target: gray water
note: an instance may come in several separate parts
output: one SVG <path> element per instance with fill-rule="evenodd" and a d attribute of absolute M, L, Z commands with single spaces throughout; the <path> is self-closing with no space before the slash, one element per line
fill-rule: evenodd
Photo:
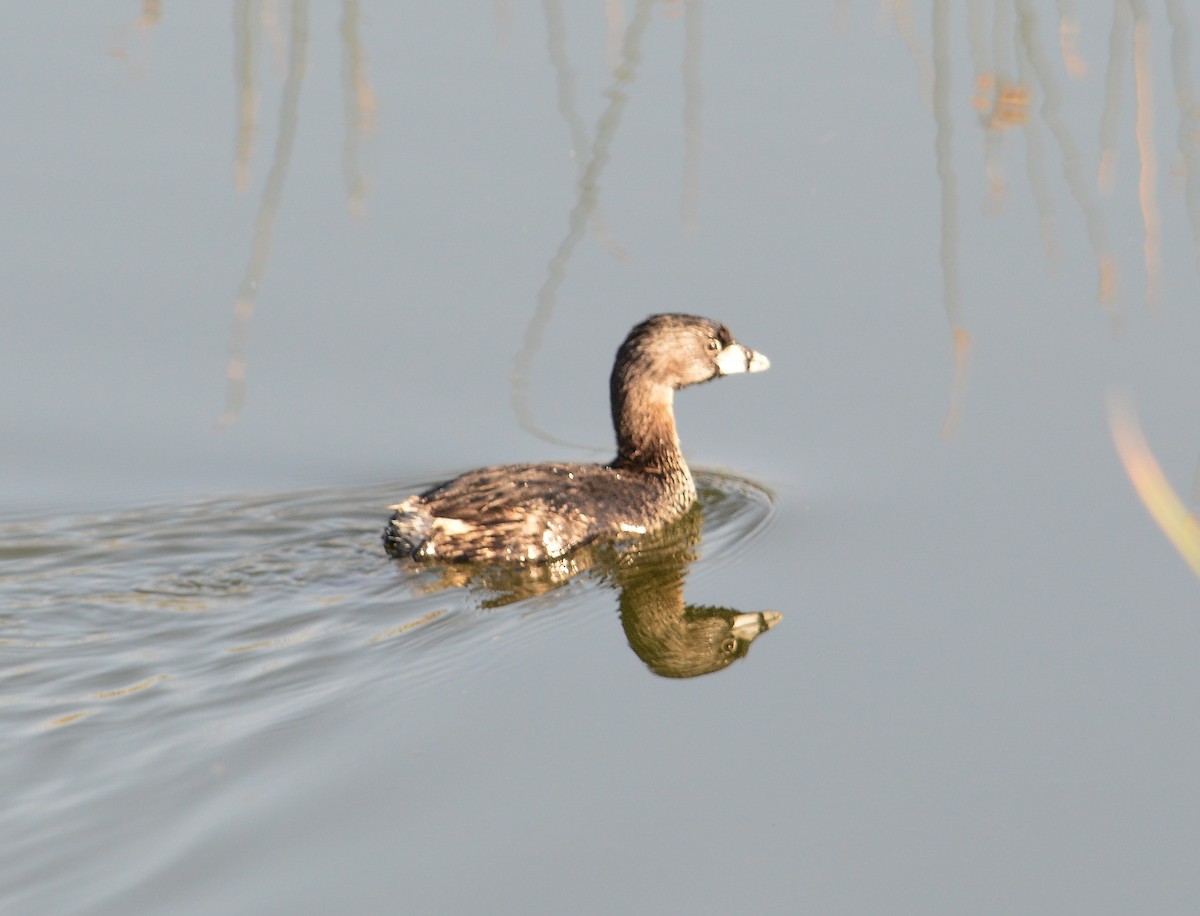
<path fill-rule="evenodd" d="M 6 912 L 1064 913 L 1194 912 L 1200 903 L 1199 583 L 1136 494 L 1109 427 L 1114 393 L 1126 399 L 1178 499 L 1196 504 L 1200 83 L 1189 4 L 703 3 L 328 5 L 250 0 L 232 4 L 10 8 L 0 86 L 3 109 L 0 383 L 0 908 Z M 604 461 L 611 453 L 606 384 L 613 351 L 632 323 L 664 309 L 709 314 L 773 360 L 770 372 L 689 389 L 676 400 L 682 442 L 703 483 L 700 513 L 657 541 L 588 556 L 539 580 L 453 577 L 388 561 L 376 541 L 389 503 L 469 466 L 549 458 Z M 699 630 L 768 609 L 784 616 L 732 662 L 699 652 Z"/>

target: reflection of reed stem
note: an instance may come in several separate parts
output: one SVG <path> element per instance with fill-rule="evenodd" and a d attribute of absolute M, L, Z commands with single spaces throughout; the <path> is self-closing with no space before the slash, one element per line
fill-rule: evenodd
<path fill-rule="evenodd" d="M 684 167 L 682 218 L 684 230 L 695 231 L 699 226 L 698 209 L 701 159 L 703 146 L 702 104 L 703 98 L 700 64 L 703 43 L 702 0 L 685 0 L 685 42 L 683 58 L 685 158 Z"/>
<path fill-rule="evenodd" d="M 498 48 L 507 49 L 510 43 L 510 38 L 513 16 L 512 6 L 510 0 L 494 0 L 493 8 L 496 25 L 496 36 Z"/>
<path fill-rule="evenodd" d="M 376 105 L 373 91 L 366 77 L 365 57 L 360 36 L 360 13 L 358 0 L 343 0 L 343 14 L 341 24 L 341 35 L 343 47 L 343 66 L 342 70 L 346 134 L 343 147 L 342 164 L 347 196 L 347 207 L 354 216 L 361 217 L 365 214 L 366 183 L 360 165 L 360 155 L 363 136 L 372 129 Z"/>
<path fill-rule="evenodd" d="M 627 100 L 626 89 L 634 80 L 641 57 L 640 43 L 651 18 L 654 0 L 639 0 L 634 17 L 627 28 L 622 49 L 622 62 L 615 72 L 613 83 L 605 93 L 610 102 L 599 118 L 586 166 L 578 182 L 578 198 L 569 216 L 567 233 L 548 265 L 548 277 L 538 293 L 536 310 L 527 327 L 522 348 L 514 359 L 514 367 L 510 374 L 512 407 L 523 429 L 546 442 L 577 448 L 591 448 L 560 439 L 539 428 L 528 405 L 528 375 L 534 358 L 541 346 L 546 328 L 553 314 L 559 288 L 564 280 L 566 267 L 585 231 L 598 202 L 599 179 L 610 158 L 610 150 Z"/>
<path fill-rule="evenodd" d="M 232 424 L 239 416 L 244 402 L 246 367 L 246 349 L 256 298 L 270 252 L 274 224 L 282 198 L 284 184 L 290 161 L 298 119 L 299 97 L 307 62 L 308 18 L 307 0 L 293 0 L 287 77 L 283 88 L 279 128 L 272 165 L 268 174 L 256 219 L 250 258 L 237 291 L 231 335 L 226 408 L 220 419 L 222 425 Z"/>
<path fill-rule="evenodd" d="M 547 22 L 547 40 L 548 50 L 556 75 L 558 109 L 566 121 L 571 135 L 572 157 L 576 163 L 580 181 L 587 167 L 587 160 L 583 152 L 590 146 L 588 129 L 578 111 L 575 102 L 575 75 L 566 54 L 566 34 L 565 21 L 560 0 L 544 0 L 543 7 Z M 590 215 L 589 223 L 595 238 L 604 250 L 619 260 L 626 261 L 629 257 L 613 236 L 601 209 L 597 206 Z"/>
<path fill-rule="evenodd" d="M 933 66 L 916 30 L 910 0 L 894 0 L 894 12 L 897 29 L 918 71 L 918 90 L 921 103 L 927 108 L 932 106 Z"/>
<path fill-rule="evenodd" d="M 1098 186 L 1103 193 L 1111 191 L 1115 178 L 1117 151 L 1117 135 L 1127 49 L 1130 41 L 1131 13 L 1127 0 L 1116 0 L 1109 44 L 1109 54 L 1105 80 L 1105 103 L 1100 124 L 1101 151 L 1097 179 Z"/>
<path fill-rule="evenodd" d="M 1014 31 L 1014 13 L 1012 0 L 995 0 L 994 7 L 993 36 L 993 65 L 998 89 L 1000 84 L 1006 81 L 1011 72 L 1009 65 L 1013 42 L 1012 38 Z"/>
<path fill-rule="evenodd" d="M 961 322 L 961 291 L 958 266 L 957 181 L 953 166 L 953 120 L 950 110 L 951 75 L 949 53 L 949 8 L 947 0 L 935 0 L 933 7 L 932 101 L 936 127 L 935 146 L 938 176 L 941 186 L 941 244 L 940 249 L 944 294 L 944 304 L 952 333 L 956 356 L 949 411 L 943 427 L 943 434 L 948 437 L 953 435 L 962 413 L 965 391 L 969 338 Z"/>
<path fill-rule="evenodd" d="M 976 106 L 982 113 L 984 100 L 981 93 L 991 76 L 992 67 L 989 50 L 986 39 L 986 17 L 982 0 L 967 0 L 967 33 L 976 82 L 976 88 L 979 94 L 976 99 Z"/>
<path fill-rule="evenodd" d="M 1039 45 L 1036 32 L 1036 18 L 1029 0 L 1017 0 L 1019 31 L 1025 52 L 1041 86 L 1043 95 L 1042 116 L 1058 144 L 1063 157 L 1063 171 L 1070 191 L 1084 215 L 1090 243 L 1098 266 L 1098 297 L 1101 302 L 1109 302 L 1116 296 L 1117 280 L 1116 262 L 1108 248 L 1107 235 L 1102 215 L 1092 198 L 1089 188 L 1082 175 L 1082 156 L 1061 115 L 1062 98 L 1060 89 L 1051 74 Z"/>
<path fill-rule="evenodd" d="M 262 7 L 261 22 L 265 32 L 270 53 L 272 73 L 281 80 L 286 79 L 287 63 L 287 52 L 288 44 L 285 33 L 283 18 L 280 14 L 279 0 L 259 0 Z"/>
<path fill-rule="evenodd" d="M 1026 167 L 1038 217 L 1040 234 L 1046 259 L 1053 264 L 1058 261 L 1061 251 L 1057 230 L 1055 210 L 1046 169 L 1046 157 L 1044 139 L 1040 126 L 1036 118 L 1029 118 L 1025 125 L 1026 147 Z M 1031 64 L 1025 44 L 1017 42 L 1017 56 L 1018 76 L 1022 86 L 1031 86 L 1034 81 Z"/>
<path fill-rule="evenodd" d="M 1072 78 L 1081 78 L 1087 74 L 1088 68 L 1078 50 L 1079 20 L 1074 0 L 1056 0 L 1059 18 L 1059 29 L 1060 49 L 1066 69 Z"/>
<path fill-rule="evenodd" d="M 989 128 L 985 134 L 985 159 L 989 188 L 990 209 L 995 213 L 1002 212 L 1006 201 L 1008 184 L 1001 153 L 1001 121 L 999 117 L 1003 94 L 1009 87 L 1012 70 L 1010 62 L 1015 56 L 1013 45 L 1013 9 L 1011 0 L 995 0 L 992 42 L 993 69 L 992 78 L 993 95 L 989 118 Z"/>
<path fill-rule="evenodd" d="M 1150 47 L 1149 20 L 1142 0 L 1138 0 L 1134 29 L 1134 46 L 1133 53 L 1137 110 L 1135 131 L 1139 155 L 1139 200 L 1144 226 L 1144 256 L 1148 306 L 1155 311 L 1158 307 L 1161 276 L 1160 222 L 1156 194 L 1158 164 L 1154 136 L 1154 110 L 1152 77 L 1150 67 Z"/>
<path fill-rule="evenodd" d="M 622 0 L 605 0 L 606 34 L 605 57 L 608 73 L 614 76 L 621 62 L 621 54 L 622 38 L 625 32 L 625 12 Z"/>
<path fill-rule="evenodd" d="M 238 118 L 235 141 L 234 170 L 235 189 L 241 192 L 248 190 L 250 183 L 250 165 L 258 119 L 259 99 L 256 64 L 258 37 L 254 0 L 236 0 L 233 27 L 235 44 L 234 55 Z"/>
<path fill-rule="evenodd" d="M 137 22 L 138 28 L 143 30 L 151 28 L 158 24 L 162 17 L 162 0 L 143 0 L 142 9 L 142 13 Z"/>
<path fill-rule="evenodd" d="M 1167 11 L 1172 33 L 1171 58 L 1176 101 L 1180 116 L 1177 139 L 1184 170 L 1184 188 L 1185 202 L 1192 231 L 1197 270 L 1200 269 L 1200 151 L 1200 107 L 1190 81 L 1190 25 L 1180 0 L 1167 0 Z"/>

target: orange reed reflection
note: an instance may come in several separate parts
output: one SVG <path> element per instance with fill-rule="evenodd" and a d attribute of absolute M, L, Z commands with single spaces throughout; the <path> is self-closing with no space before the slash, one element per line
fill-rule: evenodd
<path fill-rule="evenodd" d="M 1139 498 L 1151 516 L 1196 575 L 1200 577 L 1200 523 L 1186 508 L 1166 478 L 1143 436 L 1133 409 L 1124 399 L 1112 398 L 1109 404 L 1109 419 L 1113 437 L 1120 458 Z"/>
<path fill-rule="evenodd" d="M 1167 14 L 1172 33 L 1171 60 L 1176 102 L 1179 113 L 1177 138 L 1184 184 L 1183 193 L 1192 233 L 1196 267 L 1200 270 L 1200 104 L 1192 87 L 1190 57 L 1191 34 L 1190 25 L 1181 0 L 1167 0 Z"/>
<path fill-rule="evenodd" d="M 1099 127 L 1101 144 L 1100 159 L 1097 172 L 1097 184 L 1103 193 L 1111 192 L 1115 179 L 1117 152 L 1117 134 L 1119 123 L 1120 102 L 1123 92 L 1122 78 L 1127 66 L 1127 53 L 1130 43 L 1132 17 L 1129 5 L 1123 0 L 1114 3 L 1113 21 L 1110 28 L 1109 53 L 1105 76 L 1104 105 Z"/>
<path fill-rule="evenodd" d="M 259 125 L 261 52 L 265 40 L 283 79 L 275 148 L 256 215 L 249 257 L 236 293 L 230 335 L 226 403 L 218 424 L 226 426 L 238 420 L 245 401 L 246 354 L 250 328 L 258 295 L 270 255 L 275 223 L 281 204 L 297 131 L 300 96 L 307 67 L 308 43 L 308 0 L 292 0 L 283 16 L 276 0 L 235 0 L 233 21 L 237 116 L 233 172 L 235 186 L 240 192 L 250 188 L 252 155 Z M 377 107 L 374 93 L 366 73 L 366 58 L 359 32 L 361 19 L 359 0 L 343 0 L 340 34 L 343 56 L 342 74 L 346 129 L 342 160 L 348 208 L 356 217 L 364 214 L 367 186 L 359 163 L 363 138 L 374 129 Z"/>
<path fill-rule="evenodd" d="M 1058 145 L 1062 158 L 1063 173 L 1072 196 L 1083 213 L 1090 244 L 1097 262 L 1098 286 L 1097 298 L 1103 303 L 1111 303 L 1115 299 L 1117 287 L 1117 266 L 1109 246 L 1105 220 L 1082 173 L 1082 153 L 1062 114 L 1062 91 L 1041 48 L 1037 30 L 1036 15 L 1030 0 L 1017 0 L 1019 36 L 1037 85 L 1041 88 L 1043 100 L 1040 113 Z"/>
<path fill-rule="evenodd" d="M 538 427 L 528 403 L 528 375 L 554 311 L 560 286 L 565 279 L 567 265 L 584 236 L 599 201 L 599 180 L 610 158 L 610 150 L 628 98 L 627 89 L 635 79 L 641 59 L 641 43 L 653 13 L 654 0 L 639 0 L 634 16 L 626 30 L 621 54 L 622 62 L 615 72 L 612 83 L 605 93 L 609 102 L 596 124 L 594 137 L 577 183 L 577 200 L 569 215 L 567 232 L 547 266 L 547 277 L 538 293 L 536 310 L 527 326 L 522 347 L 515 357 L 510 379 L 512 407 L 523 429 L 546 442 L 573 448 L 592 448 L 561 439 Z M 551 58 L 558 54 L 554 46 L 561 40 L 551 31 Z M 560 83 L 560 108 L 562 103 L 563 69 L 556 62 Z M 552 10 L 555 4 L 547 3 L 547 11 Z M 548 24 L 552 29 L 554 22 L 552 17 Z"/>
<path fill-rule="evenodd" d="M 1009 191 L 1001 149 L 1006 135 L 1024 136 L 1026 144 L 1025 167 L 1047 261 L 1057 262 L 1061 248 L 1052 182 L 1047 166 L 1048 153 L 1056 153 L 1067 190 L 1081 215 L 1096 267 L 1096 298 L 1112 312 L 1119 299 L 1120 273 L 1098 192 L 1111 190 L 1117 178 L 1122 99 L 1128 72 L 1133 72 L 1134 126 L 1138 164 L 1137 197 L 1143 232 L 1142 256 L 1147 307 L 1158 309 L 1163 287 L 1163 239 L 1159 199 L 1159 155 L 1154 134 L 1157 114 L 1152 73 L 1154 60 L 1150 8 L 1144 0 L 1115 0 L 1109 29 L 1094 185 L 1088 178 L 1087 147 L 1078 142 L 1066 110 L 1062 74 L 1078 80 L 1092 72 L 1079 50 L 1080 21 L 1077 2 L 1058 0 L 1053 21 L 1060 64 L 1046 51 L 1042 7 L 1031 0 L 969 0 L 963 5 L 974 78 L 970 100 L 983 132 L 988 210 L 1001 213 Z M 928 58 L 915 27 L 912 6 L 907 0 L 881 0 L 880 14 L 894 17 L 895 28 L 917 66 L 917 95 L 933 107 L 936 128 L 935 151 L 941 196 L 942 240 L 940 253 L 945 307 L 954 344 L 955 372 L 946 432 L 952 432 L 961 406 L 970 337 L 964 326 L 958 262 L 958 183 L 953 164 L 953 98 L 950 76 L 951 17 L 958 4 L 932 0 L 932 51 Z M 1194 89 L 1190 56 L 1190 25 L 1184 0 L 1166 0 L 1177 125 L 1178 164 L 1170 171 L 1180 188 L 1190 224 L 1195 262 L 1200 269 L 1200 102 Z"/>
<path fill-rule="evenodd" d="M 260 95 L 257 79 L 258 68 L 257 63 L 260 33 L 256 23 L 256 10 L 253 0 L 240 0 L 235 4 L 233 21 L 235 82 L 237 89 L 237 124 L 235 132 L 235 148 L 233 168 L 235 189 L 242 193 L 249 189 L 251 172 L 250 167 L 254 141 L 258 126 Z"/>
<path fill-rule="evenodd" d="M 130 60 L 132 73 L 139 77 L 143 76 L 146 69 L 150 43 L 149 35 L 160 22 L 163 16 L 163 5 L 161 0 L 143 0 L 140 14 L 132 24 L 122 27 L 110 42 L 108 54 L 112 57 Z M 131 44 L 134 50 L 128 49 Z"/>
<path fill-rule="evenodd" d="M 948 438 L 954 434 L 960 421 L 965 400 L 970 337 L 962 322 L 961 293 L 958 254 L 958 185 L 952 155 L 953 121 L 950 109 L 949 8 L 947 0 L 935 0 L 933 27 L 933 69 L 932 100 L 936 126 L 935 147 L 938 175 L 941 186 L 941 242 L 940 257 L 943 281 L 943 298 L 954 346 L 955 364 L 948 410 L 943 426 L 943 435 Z"/>
<path fill-rule="evenodd" d="M 702 0 L 685 0 L 684 15 L 685 41 L 683 54 L 684 106 L 683 114 L 685 143 L 682 213 L 683 228 L 687 231 L 695 231 L 699 225 L 699 197 L 701 157 L 703 146 L 703 129 L 702 112 L 703 96 L 700 72 L 700 61 L 703 45 L 703 11 Z"/>
<path fill-rule="evenodd" d="M 1077 79 L 1087 76 L 1088 68 L 1078 49 L 1078 37 L 1080 30 L 1080 24 L 1073 0 L 1058 0 L 1059 18 L 1059 35 L 1060 49 L 1065 66 L 1070 76 Z"/>
<path fill-rule="evenodd" d="M 1146 278 L 1146 297 L 1149 308 L 1158 309 L 1161 278 L 1161 254 L 1160 223 L 1156 195 L 1158 165 L 1154 136 L 1154 110 L 1153 89 L 1150 62 L 1150 43 L 1149 20 L 1143 4 L 1139 4 L 1135 19 L 1133 54 L 1137 110 L 1135 131 L 1140 163 L 1138 194 L 1144 229 L 1144 258 Z"/>
<path fill-rule="evenodd" d="M 293 0 L 291 5 L 288 67 L 280 109 L 280 120 L 274 156 L 257 213 L 250 256 L 237 291 L 230 337 L 226 405 L 218 423 L 226 427 L 237 420 L 245 403 L 246 350 L 253 311 L 270 252 L 275 221 L 282 200 L 283 188 L 288 171 L 297 127 L 300 93 L 307 64 L 308 26 L 308 0 Z M 238 18 L 238 22 L 247 22 L 251 32 L 254 27 L 252 21 Z M 244 42 L 250 46 L 257 40 L 248 37 Z"/>
<path fill-rule="evenodd" d="M 343 66 L 342 71 L 346 126 L 342 160 L 346 189 L 348 210 L 357 218 L 365 215 L 366 184 L 360 164 L 361 149 L 363 136 L 374 131 L 377 106 L 375 95 L 366 74 L 366 58 L 359 33 L 361 17 L 358 0 L 344 0 L 340 30 L 343 50 Z"/>
<path fill-rule="evenodd" d="M 558 109 L 568 126 L 572 143 L 570 154 L 577 166 L 578 178 L 582 181 L 590 160 L 585 152 L 591 145 L 589 131 L 578 110 L 575 99 L 576 78 L 566 52 L 566 27 L 561 0 L 544 0 L 543 6 L 547 25 L 547 48 L 556 77 Z M 589 217 L 589 224 L 594 237 L 604 250 L 619 260 L 626 261 L 630 257 L 613 236 L 598 200 Z"/>

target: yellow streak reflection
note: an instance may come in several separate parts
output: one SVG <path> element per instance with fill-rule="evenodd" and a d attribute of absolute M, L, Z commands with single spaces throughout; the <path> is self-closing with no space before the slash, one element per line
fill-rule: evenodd
<path fill-rule="evenodd" d="M 92 715 L 94 711 L 90 710 L 84 710 L 63 715 L 50 720 L 38 726 L 37 731 L 45 731 L 71 724 L 79 721 Z"/>
<path fill-rule="evenodd" d="M 416 619 L 403 624 L 388 628 L 370 637 L 367 641 L 372 644 L 380 643 L 398 636 L 438 619 L 446 614 L 447 610 L 443 609 L 429 612 Z"/>
<path fill-rule="evenodd" d="M 1200 524 L 1186 508 L 1166 478 L 1145 441 L 1133 410 L 1127 403 L 1114 399 L 1109 404 L 1109 420 L 1117 451 L 1138 496 L 1151 516 L 1196 575 L 1200 577 Z"/>
<path fill-rule="evenodd" d="M 268 174 L 256 219 L 250 257 L 237 292 L 230 338 L 230 356 L 227 368 L 227 405 L 218 423 L 226 427 L 236 421 L 244 404 L 246 368 L 246 349 L 256 298 L 269 256 L 275 220 L 281 203 L 284 184 L 290 161 L 297 125 L 300 93 L 307 62 L 308 16 L 307 0 L 293 0 L 291 11 L 291 35 L 288 71 L 282 95 L 280 121 L 273 162 Z"/>
<path fill-rule="evenodd" d="M 1149 19 L 1144 10 L 1144 5 L 1139 2 L 1139 10 L 1135 20 L 1133 53 L 1137 108 L 1135 129 L 1140 161 L 1139 186 L 1139 201 L 1144 227 L 1144 260 L 1146 273 L 1147 303 L 1151 309 L 1158 310 L 1161 279 L 1161 242 L 1160 221 L 1156 198 L 1158 164 L 1153 134 L 1154 128 L 1154 111 L 1150 53 Z"/>
<path fill-rule="evenodd" d="M 227 647 L 226 652 L 233 654 L 241 654 L 265 649 L 284 648 L 306 643 L 326 632 L 319 627 L 311 627 L 283 636 L 261 640 L 250 643 Z"/>
<path fill-rule="evenodd" d="M 351 214 L 360 218 L 365 215 L 366 184 L 359 161 L 363 137 L 374 130 L 377 104 L 374 93 L 366 74 L 366 62 L 359 33 L 361 17 L 358 0 L 343 0 L 343 14 L 341 24 L 341 34 L 343 49 L 343 66 L 342 71 L 346 127 L 342 160 L 347 196 L 347 207 Z"/>
<path fill-rule="evenodd" d="M 152 676 L 134 684 L 125 687 L 113 689 L 92 694 L 90 698 L 102 700 L 126 696 L 143 691 L 164 680 L 168 679 L 170 675 L 160 674 Z"/>
<path fill-rule="evenodd" d="M 567 265 L 582 238 L 599 199 L 599 180 L 610 158 L 610 150 L 628 98 L 626 91 L 637 75 L 637 67 L 641 60 L 641 42 L 652 16 L 654 0 L 639 0 L 634 17 L 627 29 L 622 50 L 622 62 L 616 71 L 612 84 L 605 93 L 610 102 L 598 120 L 587 163 L 579 180 L 577 200 L 568 218 L 568 231 L 548 264 L 547 277 L 537 296 L 537 308 L 527 327 L 522 348 L 514 358 L 514 368 L 510 374 L 512 407 L 523 429 L 546 442 L 573 448 L 591 448 L 559 438 L 541 429 L 535 421 L 528 403 L 528 374 L 556 305 L 558 290 L 565 278 Z"/>

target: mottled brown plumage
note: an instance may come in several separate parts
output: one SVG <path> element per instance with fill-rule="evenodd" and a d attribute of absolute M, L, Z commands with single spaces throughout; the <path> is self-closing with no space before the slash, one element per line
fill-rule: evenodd
<path fill-rule="evenodd" d="M 581 546 L 603 538 L 639 535 L 683 516 L 696 500 L 695 485 L 679 446 L 673 414 L 673 391 L 726 374 L 761 371 L 769 366 L 767 358 L 736 343 L 724 325 L 691 315 L 655 315 L 633 328 L 618 351 L 610 381 L 610 398 L 618 448 L 616 458 L 608 465 L 553 463 L 494 466 L 472 471 L 399 503 L 383 533 L 383 545 L 392 555 L 444 561 L 529 563 L 555 559 Z"/>

